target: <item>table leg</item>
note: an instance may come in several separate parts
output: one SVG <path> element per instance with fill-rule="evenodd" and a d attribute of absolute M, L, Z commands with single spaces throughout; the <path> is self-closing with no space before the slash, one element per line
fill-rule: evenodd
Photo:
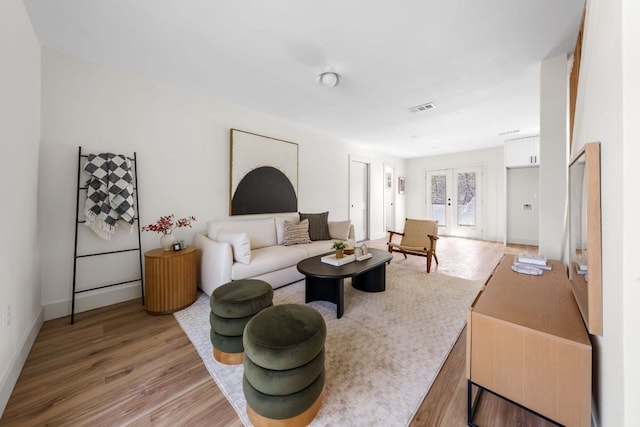
<path fill-rule="evenodd" d="M 305 279 L 305 301 L 306 303 L 314 301 L 327 301 L 336 304 L 337 318 L 341 318 L 343 316 L 344 308 L 344 278 L 329 279 L 323 278 L 318 278 L 307 276 Z"/>
<path fill-rule="evenodd" d="M 368 292 L 383 292 L 386 288 L 386 264 L 382 263 L 381 265 L 356 276 L 352 276 L 352 286 L 356 289 Z"/>

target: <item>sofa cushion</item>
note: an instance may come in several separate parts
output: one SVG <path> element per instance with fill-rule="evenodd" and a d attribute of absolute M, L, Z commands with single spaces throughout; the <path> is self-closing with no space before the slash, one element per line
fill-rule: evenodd
<path fill-rule="evenodd" d="M 300 261 L 307 257 L 307 252 L 306 245 L 286 246 L 275 245 L 274 246 L 257 249 L 252 251 L 252 259 L 250 264 L 246 264 L 234 263 L 231 271 L 231 280 L 237 280 L 255 277 L 279 270 L 294 266 Z"/>
<path fill-rule="evenodd" d="M 335 253 L 335 249 L 332 248 L 334 240 L 326 240 L 324 241 L 315 241 L 310 244 L 305 246 L 307 250 L 307 257 L 310 257 L 325 254 L 331 252 Z"/>
<path fill-rule="evenodd" d="M 349 231 L 351 223 L 349 219 L 345 221 L 332 221 L 328 222 L 328 226 L 329 232 L 331 239 L 337 239 L 343 241 L 347 241 L 349 238 Z"/>
<path fill-rule="evenodd" d="M 306 219 L 297 223 L 285 221 L 284 228 L 284 245 L 287 246 L 299 244 L 304 244 L 311 243 L 310 237 L 308 231 L 309 223 L 310 222 Z"/>
<path fill-rule="evenodd" d="M 249 264 L 251 260 L 251 249 L 250 240 L 248 234 L 243 232 L 234 232 L 222 229 L 217 232 L 217 241 L 228 243 L 232 246 L 233 257 L 235 261 L 245 264 Z"/>
<path fill-rule="evenodd" d="M 234 232 L 244 232 L 249 236 L 251 249 L 256 249 L 264 247 L 272 246 L 277 244 L 274 217 L 260 219 L 244 220 L 216 221 L 209 221 L 207 233 L 209 239 L 216 240 L 218 231 L 222 229 Z"/>
<path fill-rule="evenodd" d="M 321 240 L 326 240 L 331 239 L 328 226 L 328 212 L 321 213 L 299 213 L 300 221 L 307 219 L 309 220 L 309 236 L 312 241 Z"/>
<path fill-rule="evenodd" d="M 295 223 L 299 223 L 299 215 L 296 213 L 285 216 L 275 217 L 276 235 L 278 245 L 282 245 L 285 241 L 284 236 L 284 226 L 286 221 Z"/>

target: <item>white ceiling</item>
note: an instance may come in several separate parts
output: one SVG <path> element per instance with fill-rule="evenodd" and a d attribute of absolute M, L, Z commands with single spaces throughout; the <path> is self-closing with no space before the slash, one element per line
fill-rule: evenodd
<path fill-rule="evenodd" d="M 24 0 L 41 45 L 69 53 L 103 65 L 135 73 L 302 124 L 332 136 L 377 150 L 408 158 L 502 145 L 508 137 L 499 133 L 520 129 L 522 135 L 537 132 L 539 125 L 539 68 L 542 59 L 573 50 L 585 0 L 354 0 L 350 1 L 328 0 Z M 340 85 L 330 89 L 317 84 L 317 75 L 330 68 L 341 75 Z M 433 101 L 437 109 L 412 114 L 407 108 Z"/>

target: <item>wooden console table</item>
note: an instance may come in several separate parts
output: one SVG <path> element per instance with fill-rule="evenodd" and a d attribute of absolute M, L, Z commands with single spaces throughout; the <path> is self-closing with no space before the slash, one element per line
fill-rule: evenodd
<path fill-rule="evenodd" d="M 504 398 L 553 422 L 568 426 L 590 426 L 592 353 L 590 341 L 562 263 L 558 261 L 549 261 L 553 271 L 546 271 L 540 276 L 530 276 L 513 272 L 511 268 L 514 256 L 506 254 L 498 265 L 469 310 L 467 328 L 467 349 L 466 364 L 468 384 L 468 425 L 474 427 L 473 414 L 481 392 L 485 390 Z M 479 389 L 475 399 L 472 398 L 474 387 Z"/>
<path fill-rule="evenodd" d="M 197 251 L 195 247 L 191 246 L 176 252 L 172 251 L 166 251 L 161 248 L 152 250 L 145 253 L 145 299 L 147 312 L 154 314 L 168 314 L 187 307 L 195 301 L 197 290 Z"/>

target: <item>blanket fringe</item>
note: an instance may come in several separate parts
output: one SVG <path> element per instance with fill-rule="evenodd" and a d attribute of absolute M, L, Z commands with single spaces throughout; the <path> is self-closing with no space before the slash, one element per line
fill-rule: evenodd
<path fill-rule="evenodd" d="M 106 240 L 110 240 L 112 235 L 115 233 L 115 226 L 108 224 L 102 220 L 97 217 L 99 216 L 89 210 L 85 210 L 85 226 L 91 229 L 99 237 Z M 133 231 L 133 227 L 132 225 L 130 233 L 134 232 Z"/>

